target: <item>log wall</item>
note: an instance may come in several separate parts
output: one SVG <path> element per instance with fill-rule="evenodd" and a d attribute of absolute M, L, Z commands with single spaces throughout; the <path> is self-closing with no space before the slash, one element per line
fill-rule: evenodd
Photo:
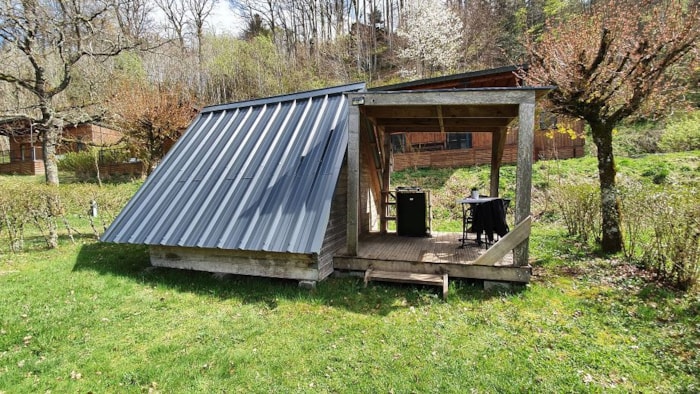
<path fill-rule="evenodd" d="M 325 278 L 333 272 L 333 258 L 336 251 L 345 246 L 347 234 L 347 220 L 346 216 L 347 210 L 347 162 L 344 162 L 334 193 L 330 214 L 321 250 L 318 257 L 318 279 L 321 280 Z"/>

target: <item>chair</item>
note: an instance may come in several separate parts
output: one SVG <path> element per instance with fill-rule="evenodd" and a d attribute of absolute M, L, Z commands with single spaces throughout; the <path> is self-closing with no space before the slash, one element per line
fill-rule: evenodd
<path fill-rule="evenodd" d="M 477 245 L 487 245 L 492 244 L 500 238 L 495 238 L 494 234 L 498 237 L 504 236 L 509 230 L 506 220 L 506 210 L 509 205 L 510 200 L 501 199 L 497 199 L 476 205 L 474 208 L 472 220 L 472 228 L 477 235 L 476 239 Z M 484 240 L 482 243 L 481 236 L 482 231 L 484 234 Z"/>

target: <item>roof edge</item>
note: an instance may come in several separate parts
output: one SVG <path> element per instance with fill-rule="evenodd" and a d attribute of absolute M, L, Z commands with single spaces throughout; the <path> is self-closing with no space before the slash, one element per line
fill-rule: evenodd
<path fill-rule="evenodd" d="M 366 82 L 355 83 L 337 86 L 287 94 L 237 102 L 220 104 L 204 107 L 201 111 L 202 114 L 216 111 L 233 109 L 243 107 L 264 105 L 271 103 L 276 103 L 284 101 L 290 101 L 308 98 L 318 96 L 322 94 L 327 95 L 332 95 L 355 91 L 362 91 L 366 89 Z"/>
<path fill-rule="evenodd" d="M 489 69 L 466 72 L 463 73 L 446 75 L 438 77 L 416 80 L 394 84 L 375 87 L 368 89 L 368 91 L 382 91 L 398 89 L 405 89 L 414 86 L 458 80 L 465 78 L 472 78 L 498 74 L 506 72 L 515 72 L 521 69 L 528 70 L 528 64 L 517 64 Z"/>

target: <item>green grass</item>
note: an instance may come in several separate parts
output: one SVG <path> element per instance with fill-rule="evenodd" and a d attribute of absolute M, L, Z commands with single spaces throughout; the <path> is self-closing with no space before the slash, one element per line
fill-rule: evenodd
<path fill-rule="evenodd" d="M 145 247 L 104 244 L 92 240 L 84 218 L 69 216 L 82 234 L 73 245 L 62 232 L 58 250 L 46 250 L 39 236 L 28 229 L 24 253 L 11 254 L 3 244 L 0 251 L 0 393 L 57 392 L 445 392 L 697 392 L 700 388 L 700 294 L 670 292 L 634 266 L 595 257 L 587 247 L 566 238 L 565 231 L 552 219 L 535 222 L 530 243 L 535 275 L 526 289 L 505 293 L 483 291 L 479 282 L 451 280 L 448 301 L 442 301 L 434 287 L 373 283 L 365 289 L 360 278 L 329 278 L 312 291 L 300 289 L 295 281 L 235 276 L 217 277 L 206 273 L 150 267 Z M 669 170 L 664 181 L 687 185 L 698 181 L 698 152 L 637 159 L 620 165 L 620 173 L 629 173 L 652 184 L 652 176 L 641 175 L 652 166 L 647 160 L 661 160 Z M 434 195 L 447 203 L 483 177 L 484 168 L 426 172 Z M 536 178 L 542 184 L 590 177 L 596 172 L 594 160 L 536 163 Z M 118 196 L 132 194 L 137 185 L 129 183 L 105 187 L 108 200 L 122 201 Z M 62 185 L 80 196 L 81 187 L 93 193 L 95 185 Z M 534 200 L 538 210 L 547 210 L 544 200 Z M 503 183 L 511 182 L 510 169 L 504 169 Z M 409 184 L 414 179 L 410 173 L 400 173 Z M 450 226 L 447 219 L 437 225 Z"/>
<path fill-rule="evenodd" d="M 434 289 L 407 285 L 373 284 L 364 289 L 360 278 L 330 278 L 312 291 L 299 289 L 294 281 L 231 276 L 220 279 L 206 273 L 150 268 L 144 247 L 84 242 L 74 245 L 64 242 L 59 250 L 3 255 L 0 271 L 0 392 L 140 392 L 152 389 L 163 392 L 467 392 L 569 392 L 632 391 L 649 392 L 696 391 L 700 382 L 700 331 L 700 296 L 671 294 L 627 271 L 630 267 L 599 260 L 586 264 L 571 264 L 572 256 L 550 257 L 548 263 L 536 266 L 534 282 L 521 292 L 489 294 L 470 281 L 451 281 L 449 300 L 443 303 Z M 537 228 L 533 238 L 551 231 Z M 533 255 L 540 261 L 540 247 L 534 248 Z"/>

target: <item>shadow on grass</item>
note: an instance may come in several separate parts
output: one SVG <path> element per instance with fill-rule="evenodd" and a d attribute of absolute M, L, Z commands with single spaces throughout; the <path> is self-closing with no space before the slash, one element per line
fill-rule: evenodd
<path fill-rule="evenodd" d="M 311 290 L 300 288 L 296 280 L 235 275 L 215 275 L 211 273 L 199 271 L 152 267 L 149 261 L 148 247 L 139 245 L 128 245 L 96 242 L 82 245 L 73 268 L 73 272 L 92 271 L 104 275 L 111 275 L 129 278 L 134 281 L 152 286 L 161 286 L 181 292 L 187 292 L 219 299 L 237 299 L 246 304 L 256 304 L 263 308 L 272 309 L 276 308 L 279 299 L 326 305 L 332 307 L 342 308 L 355 313 L 386 315 L 395 310 L 436 303 L 443 303 L 440 294 L 441 290 L 433 286 L 421 286 L 406 284 L 380 283 L 372 283 L 365 289 L 362 278 L 355 277 L 329 278 L 319 283 L 315 289 Z M 481 287 L 479 282 L 467 281 L 452 281 L 448 302 L 463 300 L 484 300 L 503 294 L 496 292 L 485 292 Z"/>

